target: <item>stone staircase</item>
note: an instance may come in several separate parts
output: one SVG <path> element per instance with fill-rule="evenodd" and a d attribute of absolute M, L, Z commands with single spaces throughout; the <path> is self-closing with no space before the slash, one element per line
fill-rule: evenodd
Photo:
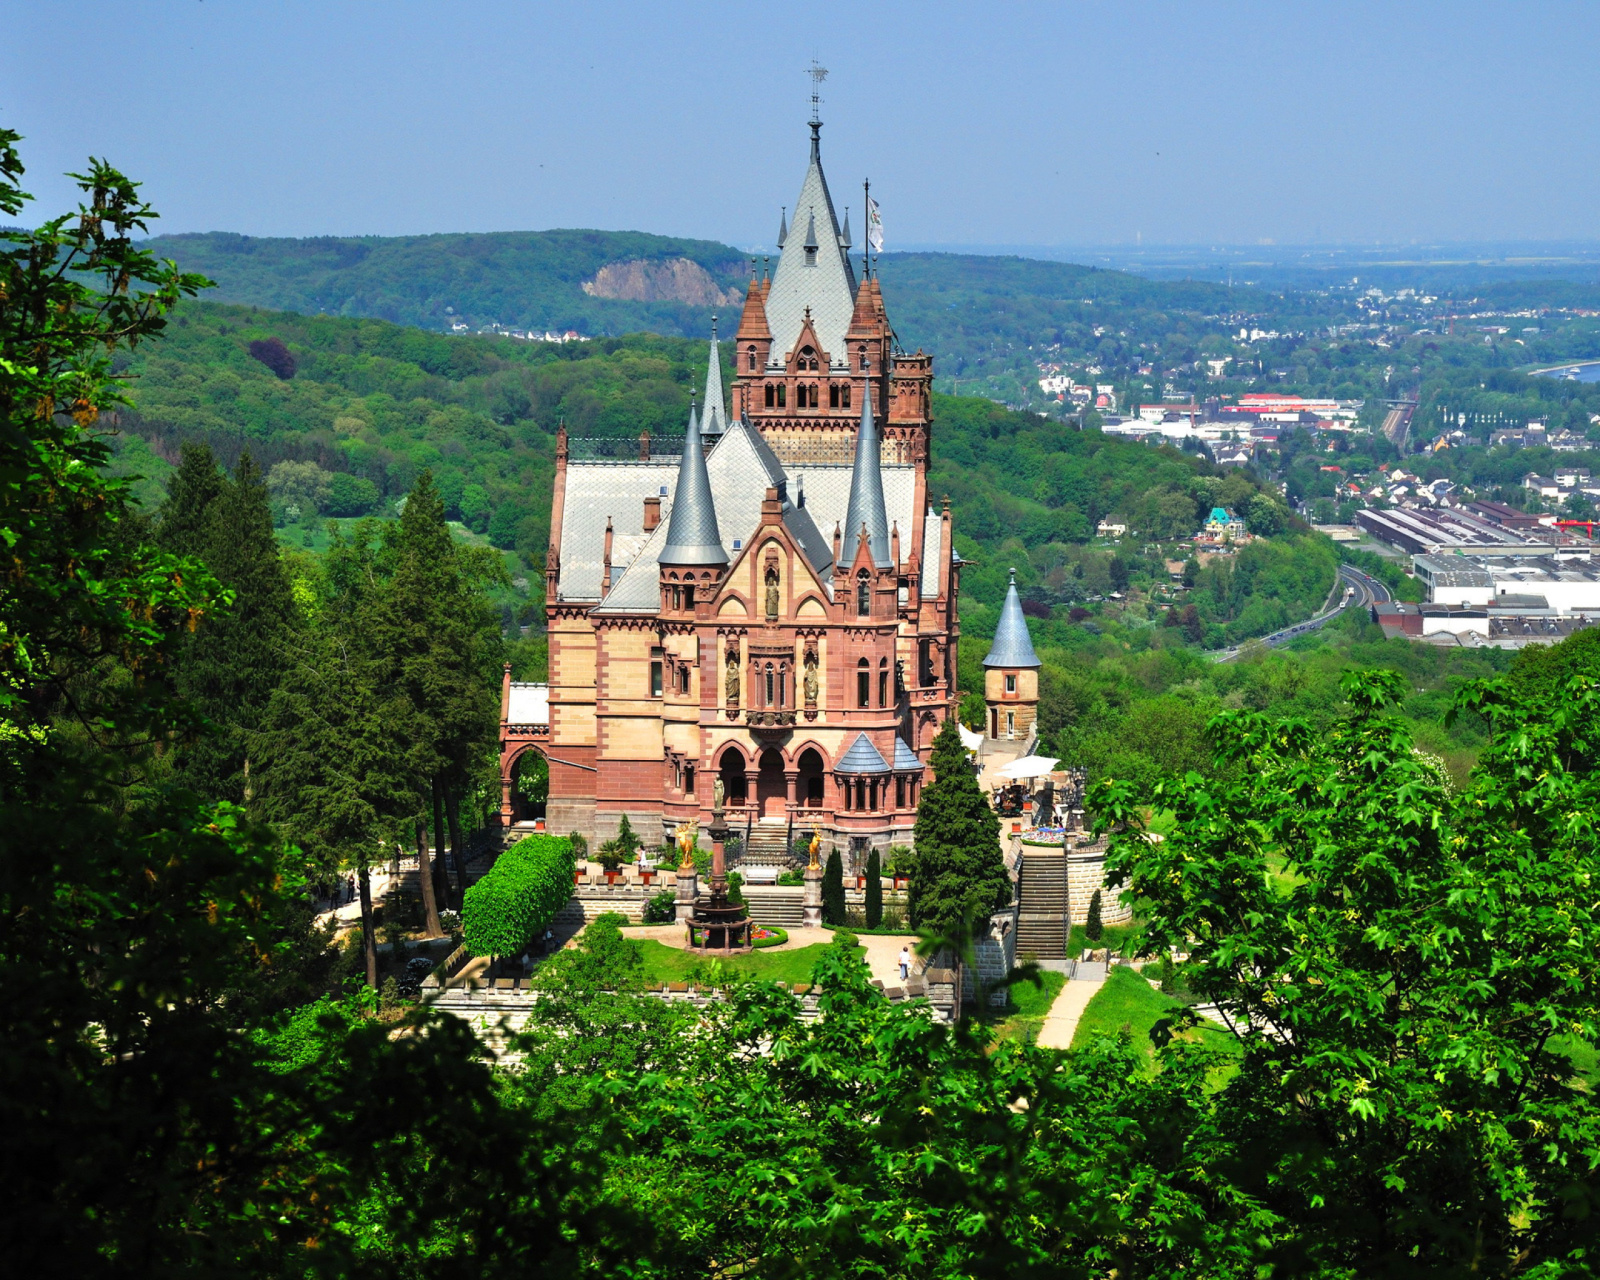
<path fill-rule="evenodd" d="M 751 919 L 761 925 L 793 929 L 803 927 L 803 888 L 796 886 L 747 886 L 742 891 Z"/>
<path fill-rule="evenodd" d="M 1027 847 L 1024 852 L 1018 893 L 1019 913 L 1016 929 L 1016 951 L 1019 962 L 1024 955 L 1029 953 L 1041 960 L 1065 959 L 1069 931 L 1067 863 L 1064 855 Z"/>
<path fill-rule="evenodd" d="M 790 860 L 790 852 L 787 846 L 788 824 L 786 819 L 763 819 L 752 824 L 748 845 L 741 853 L 739 864 L 750 866 L 786 866 Z"/>

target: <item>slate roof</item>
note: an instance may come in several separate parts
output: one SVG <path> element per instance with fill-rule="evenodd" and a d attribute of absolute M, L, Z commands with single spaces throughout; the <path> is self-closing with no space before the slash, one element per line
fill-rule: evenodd
<path fill-rule="evenodd" d="M 1013 570 L 991 650 L 983 661 L 984 667 L 1025 668 L 1036 668 L 1041 665 L 1031 643 L 1031 639 L 1015 585 Z"/>
<path fill-rule="evenodd" d="M 699 428 L 691 402 L 683 452 L 680 458 L 670 515 L 666 521 L 667 529 L 666 542 L 660 554 L 660 561 L 669 565 L 724 565 L 729 562 L 721 539 Z"/>
<path fill-rule="evenodd" d="M 863 733 L 859 735 L 835 766 L 836 771 L 849 774 L 881 774 L 891 772 L 890 766 L 878 750 Z"/>
<path fill-rule="evenodd" d="M 773 337 L 769 363 L 782 366 L 801 332 L 807 306 L 819 341 L 835 364 L 846 364 L 845 339 L 854 311 L 856 283 L 820 162 L 819 124 L 813 124 L 811 157 L 795 207 L 794 226 L 807 225 L 806 242 L 816 245 L 815 262 L 809 266 L 803 237 L 789 235 L 782 240 L 779 260 L 766 301 L 767 320 Z"/>
<path fill-rule="evenodd" d="M 918 770 L 922 769 L 922 762 L 903 739 L 897 736 L 895 740 L 895 754 L 894 771 Z"/>
<path fill-rule="evenodd" d="M 853 463 L 850 499 L 843 531 L 842 557 L 847 564 L 855 559 L 861 527 L 866 526 L 870 554 L 875 565 L 880 568 L 891 567 L 888 521 L 882 481 L 880 439 L 875 425 L 870 392 L 864 396 Z"/>
<path fill-rule="evenodd" d="M 707 377 L 704 398 L 704 406 L 701 412 L 700 427 L 702 438 L 714 439 L 726 429 L 728 419 L 724 401 L 721 363 L 715 316 L 713 316 Z"/>

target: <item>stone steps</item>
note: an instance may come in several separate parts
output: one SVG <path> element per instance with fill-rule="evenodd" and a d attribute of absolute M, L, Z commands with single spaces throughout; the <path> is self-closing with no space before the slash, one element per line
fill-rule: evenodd
<path fill-rule="evenodd" d="M 752 825 L 748 843 L 741 853 L 739 861 L 740 865 L 767 866 L 786 866 L 790 860 L 787 838 L 788 823 L 772 823 L 758 822 Z"/>
<path fill-rule="evenodd" d="M 1025 850 L 1018 890 L 1019 913 L 1016 928 L 1016 950 L 1019 957 L 1030 952 L 1040 960 L 1065 959 L 1069 931 L 1069 899 L 1066 858 L 1058 854 L 1036 853 L 1031 849 Z"/>

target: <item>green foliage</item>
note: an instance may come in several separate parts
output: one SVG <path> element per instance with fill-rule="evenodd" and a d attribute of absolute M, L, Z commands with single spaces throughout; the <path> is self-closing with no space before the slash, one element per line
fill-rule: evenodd
<path fill-rule="evenodd" d="M 637 989 L 643 976 L 640 944 L 625 937 L 620 929 L 627 919 L 618 913 L 607 912 L 587 924 L 574 947 L 565 948 L 539 965 L 535 977 L 535 985 L 544 992 L 567 999 L 589 998 L 603 992 L 618 992 Z"/>
<path fill-rule="evenodd" d="M 616 871 L 621 865 L 634 861 L 638 851 L 642 846 L 642 842 L 632 828 L 628 816 L 623 813 L 619 826 L 618 834 L 614 839 L 602 842 L 598 850 L 598 859 L 607 871 Z"/>
<path fill-rule="evenodd" d="M 648 924 L 672 923 L 676 918 L 676 895 L 673 890 L 663 889 L 650 897 L 644 904 L 642 915 L 643 921 Z"/>
<path fill-rule="evenodd" d="M 467 890 L 463 915 L 464 944 L 473 955 L 513 956 L 550 923 L 572 895 L 575 868 L 572 842 L 553 836 L 528 835 L 500 855 L 488 873 Z"/>
<path fill-rule="evenodd" d="M 1348 714 L 1317 734 L 1303 724 L 1237 713 L 1223 717 L 1216 741 L 1238 766 L 1223 779 L 1163 782 L 1138 800 L 1126 784 L 1102 783 L 1093 801 L 1104 822 L 1125 824 L 1111 842 L 1110 878 L 1132 887 L 1148 948 L 1189 950 L 1185 979 L 1197 998 L 1216 1005 L 1238 1038 L 1241 1066 L 1220 1097 L 1216 1133 L 1240 1154 L 1236 1182 L 1320 1272 L 1372 1273 L 1390 1259 L 1427 1256 L 1437 1268 L 1498 1270 L 1571 1264 L 1589 1238 L 1563 1208 L 1575 1188 L 1571 1176 L 1600 1138 L 1600 1120 L 1586 1096 L 1572 1087 L 1570 1062 L 1549 1040 L 1558 1028 L 1592 1044 L 1600 1030 L 1600 927 L 1586 889 L 1600 869 L 1594 826 L 1600 697 L 1580 680 L 1553 703 L 1531 701 L 1509 681 L 1483 682 L 1461 690 L 1456 706 L 1488 721 L 1494 734 L 1466 784 L 1455 789 L 1420 755 L 1394 712 L 1406 685 L 1394 672 L 1347 675 Z M 1173 809 L 1178 822 L 1163 843 L 1140 838 L 1141 805 Z M 1301 880 L 1286 897 L 1269 883 L 1267 853 L 1279 852 Z"/>
<path fill-rule="evenodd" d="M 866 868 L 866 883 L 864 893 L 864 914 L 867 928 L 876 929 L 881 925 L 883 917 L 883 905 L 879 851 L 874 847 L 870 852 Z"/>
<path fill-rule="evenodd" d="M 1000 852 L 998 819 L 979 789 L 953 720 L 946 721 L 935 738 L 929 761 L 936 777 L 922 789 L 915 826 L 915 851 L 908 902 L 912 928 L 928 930 L 963 947 L 991 913 L 1010 901 L 1010 881 Z"/>
<path fill-rule="evenodd" d="M 753 946 L 756 950 L 783 946 L 787 943 L 789 936 L 787 930 L 776 926 L 768 926 L 769 937 L 755 939 Z"/>
<path fill-rule="evenodd" d="M 1085 937 L 1092 943 L 1099 943 L 1104 932 L 1102 920 L 1102 891 L 1097 888 L 1092 893 L 1086 916 L 1084 928 Z"/>
<path fill-rule="evenodd" d="M 821 915 L 823 924 L 827 926 L 840 926 L 845 923 L 846 903 L 843 881 L 843 863 L 837 847 L 832 847 L 825 862 L 821 888 Z"/>

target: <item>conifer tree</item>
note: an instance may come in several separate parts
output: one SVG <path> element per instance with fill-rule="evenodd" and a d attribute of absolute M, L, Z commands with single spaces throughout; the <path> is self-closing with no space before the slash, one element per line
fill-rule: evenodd
<path fill-rule="evenodd" d="M 968 939 L 981 920 L 1010 901 L 1011 886 L 1000 849 L 998 818 L 980 791 L 959 737 L 955 720 L 948 717 L 933 742 L 930 763 L 936 778 L 923 789 L 914 830 L 915 849 L 908 907 L 913 926 L 954 940 Z"/>
<path fill-rule="evenodd" d="M 821 888 L 822 892 L 821 914 L 824 925 L 836 927 L 844 926 L 846 908 L 843 881 L 842 859 L 836 846 L 831 849 L 825 865 Z"/>
<path fill-rule="evenodd" d="M 208 448 L 186 446 L 160 516 L 159 537 L 169 550 L 198 557 L 233 596 L 231 606 L 200 622 L 174 662 L 174 684 L 193 712 L 206 722 L 206 731 L 193 735 L 177 753 L 177 766 L 186 783 L 206 798 L 248 803 L 251 793 L 252 740 L 284 671 L 287 631 L 296 621 L 291 589 L 275 536 L 263 477 L 247 450 L 230 478 L 220 474 Z"/>
<path fill-rule="evenodd" d="M 880 854 L 875 847 L 869 855 L 866 871 L 865 902 L 865 919 L 867 928 L 876 929 L 881 925 L 883 913 Z"/>
<path fill-rule="evenodd" d="M 1102 911 L 1102 897 L 1101 890 L 1097 888 L 1092 894 L 1088 909 L 1084 928 L 1086 938 L 1092 942 L 1099 942 L 1103 934 Z"/>

